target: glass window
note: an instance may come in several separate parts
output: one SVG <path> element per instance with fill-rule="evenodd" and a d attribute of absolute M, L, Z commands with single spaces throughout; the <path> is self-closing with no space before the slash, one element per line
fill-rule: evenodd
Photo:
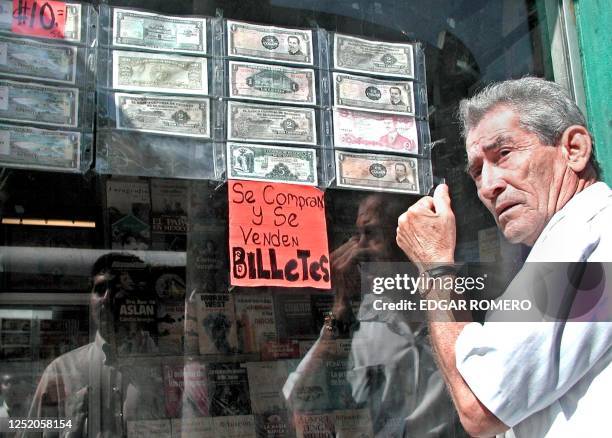
<path fill-rule="evenodd" d="M 77 11 L 68 8 L 62 41 L 0 29 L 0 42 L 13 58 L 14 71 L 0 67 L 0 88 L 35 99 L 27 112 L 21 103 L 0 111 L 0 166 L 0 286 L 0 418 L 54 418 L 57 431 L 69 423 L 75 436 L 105 436 L 378 437 L 465 436 L 427 341 L 427 327 L 401 311 L 374 312 L 371 294 L 362 294 L 361 279 L 374 262 L 399 262 L 412 269 L 395 242 L 396 218 L 442 177 L 449 183 L 458 229 L 457 261 L 520 260 L 522 251 L 503 242 L 465 172 L 465 151 L 455 115 L 459 101 L 490 82 L 531 75 L 553 79 L 543 3 L 537 0 L 321 1 L 317 0 L 179 1 L 114 1 L 81 7 L 81 27 L 71 24 Z M 325 208 L 316 214 L 325 219 L 326 228 L 300 229 L 305 247 L 327 240 L 330 259 L 304 269 L 304 276 L 331 276 L 331 287 L 236 286 L 231 278 L 236 255 L 228 245 L 232 225 L 227 178 L 270 178 L 275 184 L 299 168 L 296 182 L 321 188 Z M 358 161 L 378 147 L 377 159 L 391 168 L 370 168 L 385 184 L 342 183 L 336 152 Z M 339 76 L 371 89 L 366 115 L 343 110 L 332 87 Z M 392 70 L 406 47 L 412 47 L 413 74 Z M 232 88 L 231 68 L 250 74 L 249 90 Z M 254 256 L 249 267 L 264 276 L 277 269 Z M 338 37 L 345 36 L 348 70 L 332 57 L 341 48 Z M 230 45 L 227 21 L 246 24 Z M 355 144 L 341 148 L 341 124 Z M 42 138 L 61 151 L 38 150 Z M 277 170 L 271 177 L 259 167 L 270 164 Z M 46 119 L 59 109 L 67 119 Z M 373 59 L 385 47 L 393 56 Z M 78 90 L 76 101 L 67 95 L 65 89 Z M 53 75 L 65 68 L 64 83 Z M 26 56 L 38 53 L 39 67 Z M 312 150 L 319 159 L 306 166 Z M 373 42 L 405 44 L 376 46 Z M 395 303 L 402 297 L 387 295 Z"/>

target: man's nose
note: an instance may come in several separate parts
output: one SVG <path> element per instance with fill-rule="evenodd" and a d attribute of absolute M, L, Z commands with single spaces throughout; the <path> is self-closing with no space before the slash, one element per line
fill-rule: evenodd
<path fill-rule="evenodd" d="M 502 170 L 496 166 L 486 163 L 482 165 L 480 184 L 478 190 L 479 196 L 490 201 L 496 198 L 504 191 L 506 184 L 503 178 Z"/>

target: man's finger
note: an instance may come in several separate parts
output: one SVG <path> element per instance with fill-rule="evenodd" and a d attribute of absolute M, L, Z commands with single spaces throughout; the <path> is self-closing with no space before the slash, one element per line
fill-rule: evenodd
<path fill-rule="evenodd" d="M 433 196 L 433 203 L 435 207 L 435 212 L 438 214 L 443 214 L 449 212 L 451 209 L 451 202 L 449 194 L 448 187 L 446 184 L 441 184 L 436 187 Z"/>

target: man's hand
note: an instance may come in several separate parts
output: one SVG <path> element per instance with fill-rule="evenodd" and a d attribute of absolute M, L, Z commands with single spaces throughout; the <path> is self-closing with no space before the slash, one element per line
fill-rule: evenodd
<path fill-rule="evenodd" d="M 357 237 L 353 237 L 330 254 L 333 283 L 333 287 L 335 292 L 335 302 L 332 310 L 337 318 L 343 320 L 350 309 L 350 300 L 353 295 L 360 293 L 361 283 L 361 276 L 358 265 L 360 262 L 368 260 L 371 253 L 371 249 L 359 247 L 359 242 Z"/>
<path fill-rule="evenodd" d="M 447 184 L 441 184 L 436 187 L 433 197 L 427 196 L 420 199 L 399 217 L 396 240 L 398 245 L 418 268 L 421 273 L 432 264 L 453 264 L 456 241 L 456 230 L 455 217 L 452 209 Z"/>

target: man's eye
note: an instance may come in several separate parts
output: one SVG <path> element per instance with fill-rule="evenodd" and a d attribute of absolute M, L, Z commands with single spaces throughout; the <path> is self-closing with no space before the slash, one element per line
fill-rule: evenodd
<path fill-rule="evenodd" d="M 509 153 L 510 155 L 511 150 L 509 149 L 502 149 L 500 152 L 500 156 L 504 157 L 508 155 Z"/>

